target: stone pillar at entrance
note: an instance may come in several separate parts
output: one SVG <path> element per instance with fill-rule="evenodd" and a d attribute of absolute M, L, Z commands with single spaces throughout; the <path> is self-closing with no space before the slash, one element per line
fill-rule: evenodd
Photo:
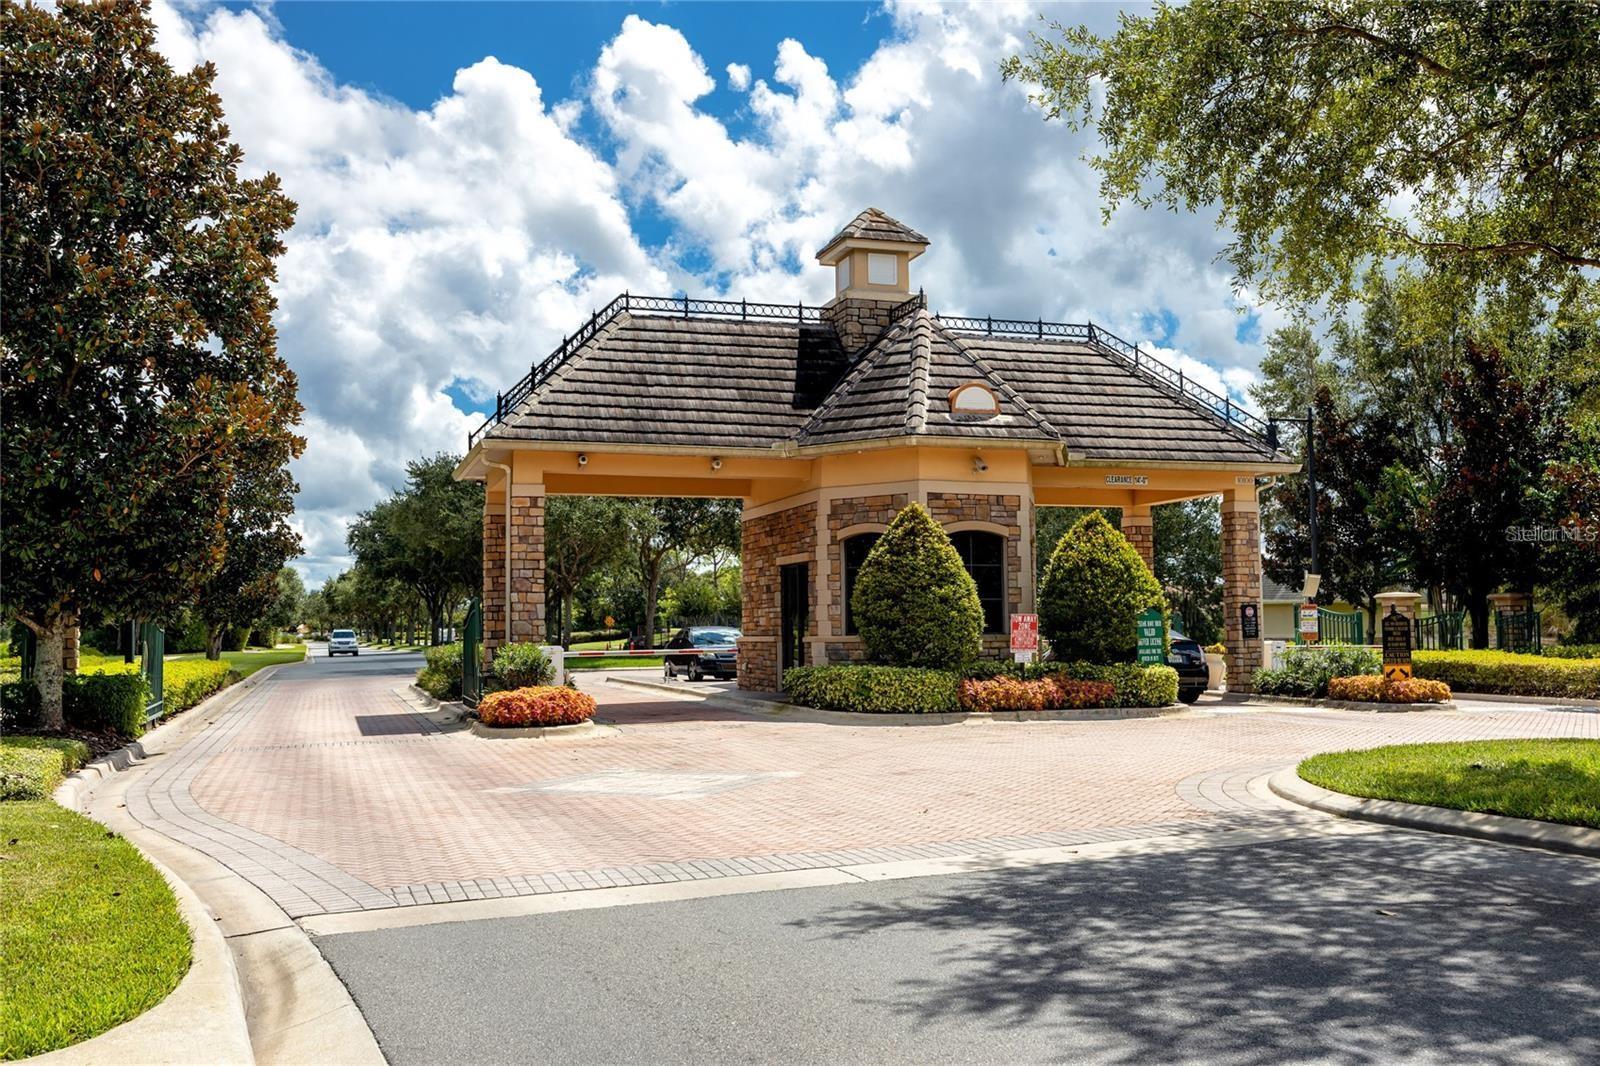
<path fill-rule="evenodd" d="M 486 494 L 483 516 L 482 592 L 483 632 L 482 648 L 485 663 L 492 662 L 494 652 L 505 640 L 505 514 L 503 501 L 490 501 Z"/>
<path fill-rule="evenodd" d="M 1252 487 L 1247 493 L 1242 491 L 1224 494 L 1221 508 L 1221 523 L 1224 585 L 1223 606 L 1228 668 L 1227 688 L 1230 693 L 1249 693 L 1253 691 L 1252 673 L 1263 665 L 1264 647 L 1261 633 L 1262 603 L 1261 543 L 1258 504 Z M 1255 636 L 1245 639 L 1243 609 L 1252 605 L 1258 628 Z"/>
<path fill-rule="evenodd" d="M 1154 543 L 1153 516 L 1149 505 L 1136 505 L 1122 510 L 1121 531 L 1138 552 L 1148 568 L 1154 571 Z"/>
<path fill-rule="evenodd" d="M 513 486 L 511 501 L 511 591 L 509 617 L 509 639 L 513 642 L 545 642 L 545 606 L 543 573 L 545 560 L 544 521 L 544 494 L 526 494 L 529 486 Z"/>
<path fill-rule="evenodd" d="M 1374 598 L 1377 602 L 1377 627 L 1372 635 L 1371 643 L 1381 643 L 1381 621 L 1388 615 L 1391 605 L 1401 615 L 1414 625 L 1417 618 L 1422 597 L 1420 593 L 1396 590 L 1376 594 Z"/>

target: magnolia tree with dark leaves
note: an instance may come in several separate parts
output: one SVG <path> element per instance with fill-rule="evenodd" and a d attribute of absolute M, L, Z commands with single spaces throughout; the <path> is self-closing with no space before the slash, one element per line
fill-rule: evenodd
<path fill-rule="evenodd" d="M 62 727 L 63 643 L 72 625 L 104 618 L 155 618 L 189 602 L 227 559 L 229 502 L 252 447 L 283 457 L 297 453 L 295 378 L 276 352 L 270 282 L 295 210 L 274 176 L 241 178 L 242 151 L 229 140 L 210 65 L 175 73 L 158 51 L 147 5 L 66 3 L 53 9 L 6 3 L 0 31 L 4 59 L 0 282 L 6 305 L 0 341 L 5 419 L 0 489 L 6 527 L 0 545 L 4 609 L 37 635 L 42 724 Z"/>
<path fill-rule="evenodd" d="M 229 628 L 251 625 L 267 615 L 281 598 L 280 573 L 288 560 L 300 553 L 300 537 L 288 526 L 297 487 L 285 464 L 294 452 L 289 438 L 263 435 L 245 446 L 228 494 L 225 522 L 226 547 L 222 565 L 200 586 L 193 608 L 207 628 L 207 658 L 218 660 Z"/>

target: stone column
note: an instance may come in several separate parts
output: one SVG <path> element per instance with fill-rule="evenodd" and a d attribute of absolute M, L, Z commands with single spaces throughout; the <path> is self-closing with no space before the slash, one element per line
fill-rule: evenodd
<path fill-rule="evenodd" d="M 1396 590 L 1376 594 L 1374 598 L 1377 602 L 1377 626 L 1368 643 L 1381 644 L 1382 621 L 1388 614 L 1391 606 L 1411 623 L 1414 631 L 1416 620 L 1419 616 L 1422 597 L 1420 593 Z"/>
<path fill-rule="evenodd" d="M 1258 627 L 1262 624 L 1262 604 L 1261 541 L 1258 505 L 1252 489 L 1248 494 L 1237 492 L 1224 494 L 1221 509 L 1221 524 L 1224 580 L 1223 605 L 1228 671 L 1227 685 L 1229 693 L 1249 693 L 1253 691 L 1252 673 L 1263 665 L 1264 647 L 1261 634 L 1247 640 L 1243 636 L 1242 608 L 1253 605 Z"/>
<path fill-rule="evenodd" d="M 482 608 L 483 614 L 483 656 L 485 663 L 492 662 L 494 652 L 505 640 L 505 528 L 503 500 L 490 501 L 486 493 L 483 516 Z"/>
<path fill-rule="evenodd" d="M 1150 505 L 1137 505 L 1122 509 L 1121 531 L 1142 557 L 1147 567 L 1154 571 L 1154 541 L 1153 518 Z"/>
<path fill-rule="evenodd" d="M 80 662 L 81 631 L 75 620 L 65 630 L 63 640 L 62 668 L 65 675 L 77 674 Z"/>
<path fill-rule="evenodd" d="M 511 498 L 511 590 L 509 616 L 509 639 L 513 642 L 532 642 L 542 644 L 546 642 L 544 583 L 545 546 L 544 535 L 544 497 L 541 486 L 515 485 Z"/>
<path fill-rule="evenodd" d="M 1498 647 L 1500 630 L 1496 620 L 1501 613 L 1521 614 L 1532 609 L 1532 598 L 1527 592 L 1505 591 L 1489 594 L 1488 642 L 1491 647 Z"/>

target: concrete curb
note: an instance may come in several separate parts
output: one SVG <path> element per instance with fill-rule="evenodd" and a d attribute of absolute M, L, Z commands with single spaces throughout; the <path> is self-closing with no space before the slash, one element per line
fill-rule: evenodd
<path fill-rule="evenodd" d="M 284 667 L 302 664 L 273 664 L 259 670 L 247 677 L 214 693 L 194 706 L 168 718 L 142 736 L 115 750 L 92 760 L 65 777 L 52 794 L 54 801 L 67 809 L 82 812 L 88 796 L 100 783 L 138 765 L 148 758 L 147 743 L 153 746 L 176 734 L 197 715 L 201 716 L 214 710 L 226 699 L 230 701 L 254 687 Z"/>
<path fill-rule="evenodd" d="M 1456 692 L 1454 698 L 1471 702 L 1492 702 L 1552 706 L 1583 710 L 1600 711 L 1600 700 L 1562 697 L 1548 697 L 1504 694 Z"/>
<path fill-rule="evenodd" d="M 192 955 L 191 967 L 174 990 L 153 1007 L 106 1032 L 78 1043 L 24 1061 L 55 1066 L 92 1066 L 116 1062 L 180 1066 L 193 1063 L 248 1064 L 256 1063 L 247 1023 L 240 980 L 232 954 L 216 924 L 216 918 L 184 880 L 141 848 L 140 852 L 165 878 L 178 900 L 180 913 L 191 931 Z"/>
<path fill-rule="evenodd" d="M 1286 800 L 1336 816 L 1491 841 L 1600 858 L 1600 830 L 1478 812 L 1472 812 L 1394 801 L 1355 797 L 1322 788 L 1300 778 L 1295 766 L 1274 773 L 1267 784 L 1273 793 Z"/>
<path fill-rule="evenodd" d="M 103 1035 L 37 1060 L 64 1063 L 286 1063 L 333 1062 L 381 1066 L 385 1061 L 374 1037 L 346 989 L 304 931 L 255 885 L 209 856 L 139 823 L 127 810 L 124 796 L 148 757 L 177 751 L 217 722 L 210 712 L 225 711 L 278 669 L 278 665 L 265 668 L 163 724 L 130 745 L 95 762 L 101 763 L 63 794 L 82 811 L 125 837 L 170 880 L 194 934 L 195 962 L 181 984 L 163 1003 Z"/>
<path fill-rule="evenodd" d="M 745 696 L 725 691 L 700 694 L 667 682 L 646 681 L 642 679 L 605 676 L 605 683 L 663 692 L 712 704 L 731 705 L 740 712 L 783 720 L 838 724 L 893 726 L 981 725 L 997 722 L 1055 722 L 1110 721 L 1161 717 L 1187 713 L 1193 708 L 1180 703 L 1156 708 L 1105 708 L 1016 712 L 869 713 L 835 711 Z"/>
<path fill-rule="evenodd" d="M 1435 703 L 1407 703 L 1403 704 L 1286 696 L 1249 695 L 1236 697 L 1226 702 L 1254 706 L 1295 706 L 1347 710 L 1365 713 L 1418 713 L 1443 710 L 1453 711 L 1461 708 L 1452 700 Z"/>
<path fill-rule="evenodd" d="M 599 724 L 591 720 L 580 723 L 542 727 L 499 727 L 487 725 L 475 718 L 470 721 L 469 731 L 478 736 L 493 739 L 572 739 L 595 738 L 619 734 L 620 730 L 613 726 Z"/>

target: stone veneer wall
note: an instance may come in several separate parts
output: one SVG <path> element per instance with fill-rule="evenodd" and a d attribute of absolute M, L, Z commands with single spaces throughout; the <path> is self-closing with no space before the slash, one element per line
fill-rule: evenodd
<path fill-rule="evenodd" d="M 780 559 L 804 554 L 811 567 L 807 584 L 809 601 L 807 638 L 816 636 L 818 615 L 815 574 L 817 504 L 812 502 L 745 520 L 742 529 L 742 637 L 739 642 L 739 687 L 759 691 L 776 691 L 780 688 L 779 645 L 781 634 L 781 597 Z"/>
<path fill-rule="evenodd" d="M 844 635 L 843 558 L 839 535 L 843 529 L 862 524 L 877 524 L 887 526 L 910 501 L 907 493 L 838 498 L 830 501 L 827 520 L 828 542 L 826 547 L 829 632 L 837 638 Z M 826 645 L 827 662 L 860 661 L 865 655 L 859 638 L 832 641 Z"/>
<path fill-rule="evenodd" d="M 927 497 L 927 508 L 934 519 L 944 526 L 971 521 L 991 523 L 1005 528 L 1007 541 L 1004 559 L 1005 570 L 1007 618 L 1002 620 L 1003 633 L 986 634 L 983 639 L 984 658 L 1009 658 L 1009 615 L 1023 611 L 1023 577 L 1027 566 L 1020 520 L 1022 501 L 1019 495 L 1006 495 L 930 492 Z"/>
<path fill-rule="evenodd" d="M 494 650 L 504 642 L 505 624 L 505 560 L 504 513 L 502 505 L 492 505 L 486 499 L 483 514 L 482 602 L 483 620 L 483 658 L 485 663 L 491 662 Z"/>
<path fill-rule="evenodd" d="M 544 591 L 545 538 L 544 529 L 544 496 L 515 495 L 511 499 L 511 566 L 512 598 L 509 639 L 513 642 L 544 642 L 546 638 L 544 619 L 545 606 Z"/>
<path fill-rule="evenodd" d="M 904 300 L 873 300 L 850 297 L 837 299 L 822 309 L 822 319 L 832 326 L 845 352 L 853 355 L 883 332 L 891 322 L 890 313 Z"/>
<path fill-rule="evenodd" d="M 1149 568 L 1154 571 L 1154 540 L 1153 517 L 1148 510 L 1141 514 L 1137 514 L 1125 509 L 1122 514 L 1120 526 L 1121 531 L 1136 550 Z"/>
<path fill-rule="evenodd" d="M 1223 595 L 1224 624 L 1227 652 L 1227 688 L 1230 693 L 1248 693 L 1253 691 L 1252 674 L 1264 664 L 1264 612 L 1262 608 L 1261 544 L 1259 515 L 1255 501 L 1233 501 L 1225 498 L 1222 506 L 1221 523 L 1224 586 Z M 1263 629 L 1256 639 L 1244 640 L 1240 608 L 1246 604 L 1254 604 Z"/>

